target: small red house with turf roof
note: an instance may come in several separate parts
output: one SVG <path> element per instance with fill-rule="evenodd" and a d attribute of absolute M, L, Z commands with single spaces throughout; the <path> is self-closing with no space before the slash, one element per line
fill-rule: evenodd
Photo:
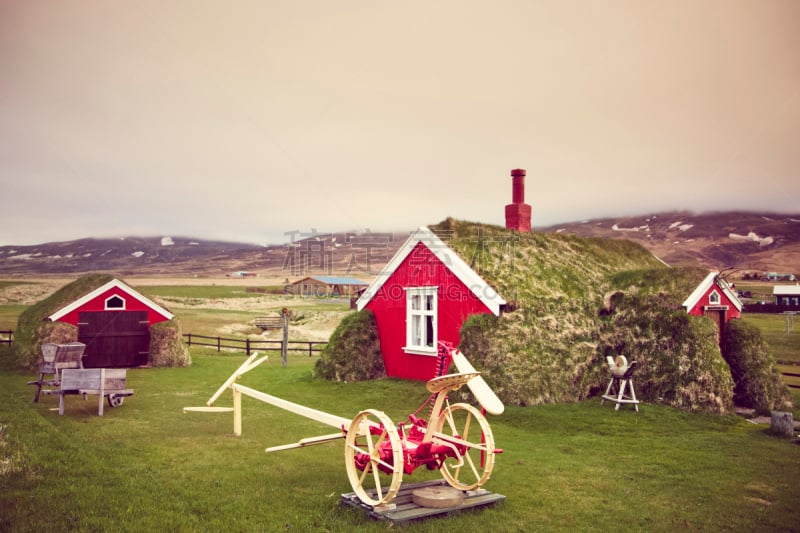
<path fill-rule="evenodd" d="M 426 227 L 420 227 L 407 240 L 356 302 L 357 310 L 368 309 L 374 313 L 387 376 L 418 380 L 428 380 L 436 376 L 438 341 L 444 341 L 458 346 L 462 324 L 471 315 L 487 313 L 499 316 L 506 301 L 438 237 Z"/>
<path fill-rule="evenodd" d="M 156 323 L 172 319 L 174 315 L 119 280 L 113 279 L 52 314 L 46 319 L 68 323 L 78 327 L 78 341 L 86 344 L 85 355 L 82 363 L 86 368 L 134 367 L 148 364 L 149 358 L 150 326 Z"/>
<path fill-rule="evenodd" d="M 742 304 L 735 292 L 724 279 L 719 276 L 719 272 L 711 271 L 682 304 L 689 314 L 695 316 L 706 316 L 710 318 L 717 324 L 720 334 L 720 340 L 724 339 L 725 326 L 730 319 L 741 318 Z"/>

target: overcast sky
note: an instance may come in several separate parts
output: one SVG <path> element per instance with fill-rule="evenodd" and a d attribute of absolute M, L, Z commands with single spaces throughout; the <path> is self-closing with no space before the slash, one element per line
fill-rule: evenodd
<path fill-rule="evenodd" d="M 264 243 L 288 242 L 290 231 L 410 230 L 448 217 L 502 225 L 511 194 L 511 168 L 527 169 L 526 201 L 532 205 L 534 227 L 613 215 L 635 215 L 675 209 L 699 211 L 745 209 L 800 213 L 800 0 L 527 0 L 469 1 L 295 0 L 211 1 L 189 0 L 1 0 L 0 5 L 0 245 L 33 244 L 95 236 L 184 236 Z"/>

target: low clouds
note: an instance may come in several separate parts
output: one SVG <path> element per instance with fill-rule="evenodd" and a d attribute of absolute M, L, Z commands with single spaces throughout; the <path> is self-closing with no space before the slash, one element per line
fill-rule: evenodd
<path fill-rule="evenodd" d="M 759 209 L 800 212 L 796 186 L 800 164 L 800 60 L 800 4 L 792 1 L 667 3 L 519 2 L 465 6 L 463 2 L 376 4 L 357 2 L 252 3 L 154 2 L 87 4 L 14 0 L 0 4 L 0 67 L 6 75 L 0 89 L 0 173 L 5 201 L 0 220 L 0 244 L 26 244 L 91 236 L 168 234 L 262 242 L 284 242 L 291 230 L 410 229 L 451 216 L 501 225 L 510 194 L 510 169 L 527 168 L 527 194 L 535 227 L 595 217 L 671 210 Z"/>

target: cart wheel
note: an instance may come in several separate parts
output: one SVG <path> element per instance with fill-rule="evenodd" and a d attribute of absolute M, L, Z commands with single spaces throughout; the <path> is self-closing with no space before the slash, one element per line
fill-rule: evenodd
<path fill-rule="evenodd" d="M 345 454 L 346 469 L 352 488 L 361 501 L 368 505 L 375 506 L 389 503 L 396 496 L 402 480 L 403 450 L 397 430 L 387 415 L 380 411 L 370 409 L 360 412 L 352 421 L 346 435 Z"/>
<path fill-rule="evenodd" d="M 437 421 L 433 439 L 435 443 L 451 447 L 454 451 L 453 455 L 447 457 L 443 462 L 440 470 L 444 478 L 452 487 L 462 490 L 471 490 L 481 486 L 488 480 L 493 469 L 495 457 L 494 439 L 488 422 L 478 409 L 469 404 L 459 403 L 448 406 L 442 413 Z"/>
<path fill-rule="evenodd" d="M 124 398 L 123 396 L 119 396 L 114 394 L 110 394 L 107 398 L 109 406 L 113 408 L 113 407 L 117 407 L 123 404 Z"/>

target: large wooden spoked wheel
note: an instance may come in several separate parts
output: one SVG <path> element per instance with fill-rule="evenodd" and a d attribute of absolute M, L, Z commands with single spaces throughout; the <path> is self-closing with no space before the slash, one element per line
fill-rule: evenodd
<path fill-rule="evenodd" d="M 361 412 L 352 420 L 346 436 L 345 455 L 346 469 L 352 488 L 361 501 L 373 507 L 389 503 L 396 496 L 402 480 L 403 458 L 402 444 L 396 429 L 387 415 L 380 411 L 370 409 Z M 380 431 L 373 434 L 369 427 L 379 427 Z M 357 466 L 357 462 L 365 465 L 362 471 Z"/>
<path fill-rule="evenodd" d="M 458 455 L 446 458 L 440 469 L 444 478 L 452 487 L 462 490 L 471 490 L 481 486 L 488 480 L 493 469 L 495 457 L 494 439 L 488 422 L 478 409 L 469 404 L 459 403 L 448 406 L 441 414 L 437 422 L 433 440 L 438 443 L 453 446 L 458 451 Z"/>

